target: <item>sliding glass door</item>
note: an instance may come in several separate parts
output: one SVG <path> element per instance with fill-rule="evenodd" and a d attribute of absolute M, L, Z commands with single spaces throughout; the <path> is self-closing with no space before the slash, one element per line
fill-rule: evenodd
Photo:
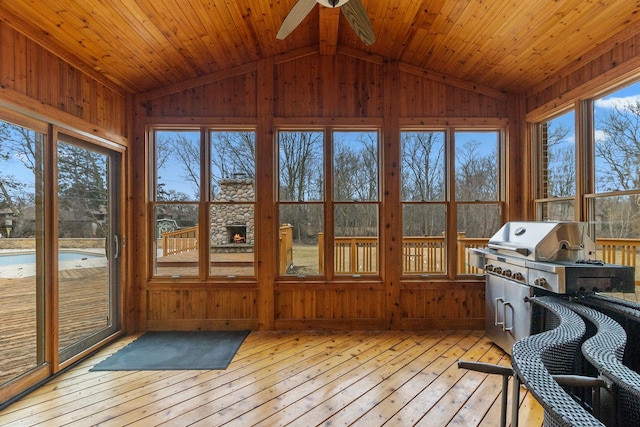
<path fill-rule="evenodd" d="M 119 329 L 119 275 L 120 254 L 118 192 L 120 169 L 120 154 L 103 148 L 89 145 L 69 137 L 61 136 L 57 144 L 57 304 L 57 320 L 59 363 L 64 362 L 111 335 Z"/>
<path fill-rule="evenodd" d="M 46 128 L 36 130 L 0 120 L 0 387 L 9 384 L 28 373 L 32 373 L 45 364 L 44 291 L 43 258 L 44 228 L 43 224 L 44 208 L 43 153 Z M 34 128 L 38 128 L 37 124 L 32 124 Z"/>

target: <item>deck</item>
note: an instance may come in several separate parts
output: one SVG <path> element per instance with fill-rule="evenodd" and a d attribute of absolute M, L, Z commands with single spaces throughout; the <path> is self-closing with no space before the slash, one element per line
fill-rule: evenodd
<path fill-rule="evenodd" d="M 224 276 L 250 276 L 254 275 L 254 253 L 214 253 L 212 252 L 210 256 L 210 267 L 212 274 Z M 156 275 L 161 276 L 184 275 L 198 275 L 198 251 L 189 251 L 187 252 L 158 257 L 156 267 Z"/>
<path fill-rule="evenodd" d="M 36 366 L 36 289 L 34 276 L 0 280 L 0 307 L 2 307 L 2 317 L 0 321 L 0 384 L 20 373 Z M 60 324 L 59 345 L 63 348 L 85 337 L 91 332 L 105 327 L 107 322 L 107 268 L 82 268 L 60 271 L 59 290 L 59 320 Z"/>

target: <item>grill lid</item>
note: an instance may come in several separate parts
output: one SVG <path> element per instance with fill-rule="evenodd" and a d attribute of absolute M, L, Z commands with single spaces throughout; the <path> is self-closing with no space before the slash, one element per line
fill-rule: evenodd
<path fill-rule="evenodd" d="M 587 224 L 582 222 L 561 221 L 563 222 L 508 222 L 489 240 L 488 247 L 501 253 L 524 258 L 535 261 L 574 261 L 588 259 L 595 255 L 595 244 L 587 233 Z"/>

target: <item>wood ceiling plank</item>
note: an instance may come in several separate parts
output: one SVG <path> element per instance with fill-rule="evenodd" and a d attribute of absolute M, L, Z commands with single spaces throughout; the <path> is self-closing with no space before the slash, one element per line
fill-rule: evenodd
<path fill-rule="evenodd" d="M 270 30 L 273 28 L 279 28 L 279 26 L 273 19 L 273 4 L 269 2 L 261 2 L 253 0 L 237 0 L 235 3 L 238 13 L 243 17 L 242 21 L 236 24 L 241 27 L 247 27 L 247 31 L 243 38 L 244 41 L 255 46 L 255 59 L 272 56 L 272 55 L 266 52 L 273 52 L 271 47 L 274 43 L 276 33 Z"/>
<path fill-rule="evenodd" d="M 374 2 L 370 1 L 364 5 L 371 17 L 381 16 L 381 19 L 374 19 L 372 23 L 376 37 L 376 53 L 381 54 L 389 58 L 400 59 L 404 51 L 406 44 L 406 40 L 414 34 L 415 22 L 425 15 L 423 11 L 425 1 L 421 2 L 409 2 L 401 5 L 399 2 Z"/>
<path fill-rule="evenodd" d="M 165 67 L 159 66 L 158 62 L 164 62 L 164 57 L 157 54 L 157 50 L 153 46 L 147 50 L 131 26 L 124 22 L 112 7 L 104 7 L 102 3 L 91 10 L 86 10 L 76 2 L 68 0 L 57 0 L 50 3 L 57 9 L 52 16 L 60 17 L 56 26 L 63 28 L 61 33 L 68 36 L 62 43 L 74 43 L 87 51 L 82 57 L 91 58 L 88 62 L 92 62 L 96 67 L 112 69 L 121 69 L 124 75 L 138 73 L 144 69 L 144 78 L 137 78 L 138 84 L 146 79 L 162 84 L 175 79 L 184 78 L 180 68 Z"/>
<path fill-rule="evenodd" d="M 361 53 L 399 61 L 434 72 L 498 89 L 520 92 L 541 84 L 552 74 L 583 57 L 620 31 L 640 24 L 640 7 L 639 2 L 567 0 L 562 2 L 552 0 L 523 1 L 507 0 L 459 2 L 444 0 L 399 1 L 395 0 L 361 0 L 371 19 L 377 42 L 365 47 L 344 19 L 333 16 L 326 22 L 325 12 L 316 7 L 286 40 L 276 40 L 275 34 L 296 0 L 194 0 L 179 3 L 174 0 L 105 0 L 80 2 L 76 0 L 50 0 L 46 2 L 0 2 L 0 19 L 73 65 L 96 78 L 113 82 L 113 87 L 130 92 L 142 92 L 188 80 L 270 57 L 278 58 L 301 49 L 322 49 L 323 53 L 358 49 Z"/>
<path fill-rule="evenodd" d="M 211 51 L 206 44 L 204 40 L 208 34 L 206 23 L 211 20 L 206 11 L 196 9 L 200 2 L 190 3 L 191 7 L 176 7 L 176 3 L 171 0 L 155 0 L 147 4 L 155 9 L 154 18 L 158 20 L 157 26 L 164 29 L 164 35 L 179 51 L 183 60 L 196 71 L 192 76 L 204 74 L 211 71 L 210 63 L 214 61 Z"/>
<path fill-rule="evenodd" d="M 582 52 L 588 52 L 600 43 L 604 43 L 631 19 L 636 19 L 638 13 L 617 11 L 609 16 L 608 21 L 602 17 L 603 11 L 601 3 L 588 3 L 575 1 L 568 10 L 564 8 L 556 14 L 556 24 L 545 27 L 546 33 L 538 34 L 528 48 L 511 56 L 507 55 L 502 60 L 501 68 L 505 74 L 512 75 L 513 87 L 523 91 L 530 86 L 532 81 L 543 81 L 551 75 L 555 74 L 567 64 L 579 58 Z M 533 56 L 538 56 L 537 60 L 531 61 Z"/>

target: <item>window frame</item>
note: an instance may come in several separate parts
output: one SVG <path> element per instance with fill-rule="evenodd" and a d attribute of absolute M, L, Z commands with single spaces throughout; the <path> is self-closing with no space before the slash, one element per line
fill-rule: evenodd
<path fill-rule="evenodd" d="M 215 199 L 211 192 L 211 161 L 213 154 L 211 148 L 211 134 L 216 131 L 223 132 L 251 132 L 256 145 L 256 126 L 246 125 L 229 126 L 207 125 L 148 125 L 147 130 L 147 142 L 149 179 L 148 198 L 148 218 L 152 218 L 148 225 L 149 236 L 153 236 L 149 241 L 149 252 L 151 260 L 148 264 L 148 277 L 154 280 L 206 280 L 221 281 L 255 279 L 256 275 L 255 266 L 251 274 L 216 274 L 211 265 L 212 258 L 209 250 L 203 250 L 201 242 L 210 242 L 210 229 L 211 207 L 217 204 L 224 204 L 235 205 L 234 201 L 224 202 Z M 191 201 L 163 201 L 157 199 L 157 167 L 156 140 L 158 132 L 183 132 L 186 131 L 199 131 L 200 149 L 199 199 Z M 197 224 L 206 224 L 206 227 L 197 227 L 197 274 L 171 274 L 161 275 L 156 273 L 156 239 L 157 230 L 155 217 L 156 209 L 158 205 L 193 206 L 197 209 Z M 256 224 L 255 217 L 256 208 L 257 172 L 256 174 L 257 159 L 253 158 L 255 176 L 253 182 L 254 193 L 253 200 L 240 202 L 252 206 L 254 228 Z M 252 265 L 256 265 L 255 243 L 254 241 L 253 260 Z M 258 235 L 258 230 L 254 230 L 254 235 Z"/>
<path fill-rule="evenodd" d="M 323 216 L 322 225 L 323 231 L 318 243 L 319 270 L 318 274 L 284 274 L 278 271 L 278 277 L 283 280 L 293 279 L 310 281 L 315 280 L 325 280 L 330 281 L 336 279 L 365 280 L 380 280 L 383 260 L 381 246 L 381 229 L 380 220 L 382 212 L 382 153 L 383 135 L 381 126 L 368 126 L 364 127 L 354 126 L 288 126 L 284 125 L 275 128 L 275 148 L 277 163 L 275 167 L 275 179 L 277 183 L 276 201 L 278 216 L 278 223 L 282 223 L 280 216 L 282 206 L 322 206 Z M 321 132 L 323 137 L 323 144 L 322 148 L 323 196 L 320 200 L 306 200 L 302 201 L 288 200 L 281 200 L 280 193 L 280 142 L 279 135 L 284 132 Z M 376 166 L 377 174 L 376 181 L 376 200 L 335 200 L 335 157 L 335 133 L 370 132 L 376 134 Z M 335 244 L 336 239 L 335 220 L 335 209 L 340 206 L 357 206 L 355 205 L 375 206 L 376 214 L 376 237 L 375 272 L 353 272 L 341 273 L 336 271 L 335 259 L 336 255 Z"/>
<path fill-rule="evenodd" d="M 482 275 L 483 271 L 477 271 L 468 265 L 468 248 L 472 247 L 485 246 L 472 239 L 468 240 L 458 232 L 458 217 L 459 207 L 469 205 L 494 205 L 498 208 L 501 226 L 505 219 L 506 188 L 505 184 L 507 127 L 503 125 L 483 126 L 457 126 L 426 126 L 422 127 L 408 126 L 400 128 L 400 142 L 403 138 L 402 134 L 406 132 L 444 132 L 444 200 L 416 201 L 404 201 L 401 190 L 398 197 L 400 205 L 403 212 L 405 206 L 420 206 L 441 205 L 445 206 L 445 226 L 444 253 L 446 257 L 444 264 L 444 271 L 437 273 L 407 273 L 403 265 L 401 274 L 404 279 L 426 278 L 439 279 L 452 279 L 472 275 Z M 473 133 L 484 132 L 496 134 L 496 166 L 497 192 L 495 200 L 456 200 L 456 134 L 461 132 L 469 132 Z M 402 170 L 400 176 L 400 188 L 402 188 Z M 404 239 L 404 223 L 403 221 L 402 234 Z M 404 160 L 400 158 L 400 165 L 404 164 Z"/>

